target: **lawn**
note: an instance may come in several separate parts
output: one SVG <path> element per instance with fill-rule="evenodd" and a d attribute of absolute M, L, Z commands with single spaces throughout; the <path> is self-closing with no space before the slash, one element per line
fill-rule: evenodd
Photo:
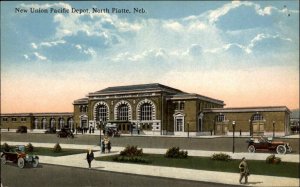
<path fill-rule="evenodd" d="M 63 156 L 76 154 L 85 153 L 87 152 L 87 150 L 77 149 L 70 149 L 62 148 L 62 151 L 60 152 L 53 152 L 53 148 L 36 147 L 35 147 L 33 152 L 29 154 L 33 154 L 45 156 L 55 156 L 53 157 L 59 156 Z"/>
<path fill-rule="evenodd" d="M 218 161 L 212 160 L 208 157 L 194 157 L 190 156 L 186 159 L 177 159 L 167 158 L 163 155 L 155 154 L 145 154 L 141 157 L 149 161 L 147 165 L 151 165 L 173 167 L 193 169 L 214 171 L 229 172 L 239 173 L 239 169 L 238 167 L 240 160 L 222 161 Z M 248 160 L 249 170 L 250 168 L 250 174 L 264 175 L 273 176 L 279 176 L 286 177 L 299 178 L 299 163 L 283 162 L 279 164 L 268 164 L 264 161 Z M 114 156 L 107 156 L 103 157 L 97 157 L 96 160 L 103 161 L 113 161 Z"/>

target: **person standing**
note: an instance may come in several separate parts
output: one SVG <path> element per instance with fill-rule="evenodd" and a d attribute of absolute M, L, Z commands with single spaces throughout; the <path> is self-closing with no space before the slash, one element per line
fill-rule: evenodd
<path fill-rule="evenodd" d="M 245 184 L 248 183 L 249 170 L 248 165 L 246 161 L 245 157 L 243 157 L 239 165 L 240 173 L 240 177 L 239 181 L 241 185 L 242 184 L 242 180 L 245 176 Z"/>
<path fill-rule="evenodd" d="M 94 155 L 92 149 L 89 149 L 86 157 L 89 167 L 90 170 L 91 168 L 91 163 L 94 158 Z"/>

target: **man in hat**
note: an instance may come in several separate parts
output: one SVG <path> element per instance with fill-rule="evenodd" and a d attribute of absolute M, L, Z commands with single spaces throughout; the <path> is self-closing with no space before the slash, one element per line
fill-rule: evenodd
<path fill-rule="evenodd" d="M 239 181 L 241 185 L 242 184 L 242 180 L 245 176 L 245 184 L 248 182 L 249 170 L 245 157 L 243 157 L 239 165 L 240 173 L 240 177 Z"/>
<path fill-rule="evenodd" d="M 91 169 L 91 163 L 94 158 L 94 155 L 92 149 L 90 148 L 87 153 L 87 154 L 86 158 L 89 166 L 89 169 Z"/>

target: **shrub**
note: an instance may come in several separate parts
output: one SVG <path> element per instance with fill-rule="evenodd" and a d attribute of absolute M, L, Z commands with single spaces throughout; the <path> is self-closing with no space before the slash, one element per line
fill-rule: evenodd
<path fill-rule="evenodd" d="M 139 163 L 149 163 L 149 161 L 141 157 L 137 156 L 127 157 L 129 156 L 117 156 L 113 158 L 113 161 L 120 162 L 124 162 Z"/>
<path fill-rule="evenodd" d="M 28 143 L 26 147 L 26 150 L 29 152 L 33 152 L 34 150 L 34 148 L 32 144 L 30 143 Z"/>
<path fill-rule="evenodd" d="M 173 148 L 169 148 L 166 153 L 165 156 L 165 157 L 170 158 L 187 158 L 188 154 L 188 152 L 186 151 L 180 151 L 180 148 L 178 147 L 171 147 Z"/>
<path fill-rule="evenodd" d="M 230 161 L 232 159 L 231 156 L 224 153 L 216 153 L 212 155 L 211 158 L 213 160 L 226 161 Z"/>
<path fill-rule="evenodd" d="M 133 157 L 134 156 L 141 156 L 143 155 L 143 151 L 142 149 L 138 149 L 137 146 L 130 146 L 128 145 L 124 150 L 120 152 L 120 155 L 123 156 Z"/>
<path fill-rule="evenodd" d="M 8 152 L 10 148 L 10 147 L 7 143 L 3 143 L 5 144 L 1 145 L 1 150 Z"/>
<path fill-rule="evenodd" d="M 62 149 L 60 145 L 58 144 L 60 143 L 56 143 L 53 149 L 54 152 L 57 153 L 62 151 Z"/>
<path fill-rule="evenodd" d="M 277 157 L 275 157 L 275 154 L 273 154 L 269 156 L 266 158 L 266 163 L 271 164 L 275 164 L 273 163 L 277 164 L 281 163 L 281 158 Z"/>

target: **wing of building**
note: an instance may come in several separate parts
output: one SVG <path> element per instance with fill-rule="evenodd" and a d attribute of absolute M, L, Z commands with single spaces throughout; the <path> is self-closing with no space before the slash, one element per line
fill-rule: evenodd
<path fill-rule="evenodd" d="M 268 135 L 276 132 L 277 135 L 286 135 L 290 134 L 289 120 L 290 116 L 290 111 L 287 107 L 283 106 L 251 107 L 231 108 L 224 108 L 224 101 L 194 93 L 189 93 L 164 85 L 156 83 L 146 84 L 110 87 L 94 92 L 88 93 L 86 97 L 73 101 L 74 111 L 71 117 L 65 119 L 67 126 L 71 128 L 97 128 L 111 125 L 115 126 L 123 133 L 135 133 L 151 135 L 199 136 L 200 135 L 231 135 L 234 129 L 242 135 Z M 50 117 L 39 117 L 43 114 L 36 115 L 32 113 L 28 126 L 31 128 L 46 128 L 55 125 L 60 129 L 59 115 L 53 115 L 56 123 L 52 122 Z M 15 127 L 18 123 L 12 120 L 13 116 L 16 118 L 18 114 L 13 115 L 3 114 L 1 116 L 2 128 Z"/>

